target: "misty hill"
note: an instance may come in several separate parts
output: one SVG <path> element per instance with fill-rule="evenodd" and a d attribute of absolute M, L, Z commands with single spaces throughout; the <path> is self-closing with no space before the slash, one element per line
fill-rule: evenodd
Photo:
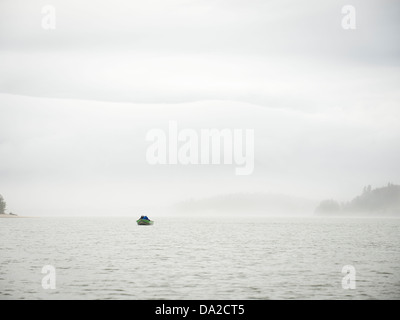
<path fill-rule="evenodd" d="M 395 185 L 390 183 L 385 187 L 373 189 L 370 186 L 364 187 L 361 195 L 357 196 L 352 200 L 350 202 L 340 203 L 334 200 L 325 200 L 320 203 L 315 210 L 315 213 L 320 214 L 338 214 L 342 215 L 349 214 L 385 215 L 400 215 L 400 185 Z"/>
<path fill-rule="evenodd" d="M 174 211 L 182 213 L 215 213 L 244 214 L 249 213 L 272 214 L 288 214 L 311 213 L 315 207 L 316 201 L 295 197 L 284 195 L 269 194 L 263 193 L 245 194 L 239 193 L 241 194 L 232 194 L 216 196 L 197 200 L 191 200 L 178 203 L 174 207 Z"/>

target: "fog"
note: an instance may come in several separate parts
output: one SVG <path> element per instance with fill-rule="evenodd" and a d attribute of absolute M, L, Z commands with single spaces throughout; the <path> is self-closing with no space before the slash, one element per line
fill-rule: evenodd
<path fill-rule="evenodd" d="M 277 194 L 300 198 L 313 203 L 329 197 L 345 202 L 358 194 L 364 185 L 379 186 L 400 181 L 400 159 L 399 60 L 400 5 L 392 1 L 352 1 L 356 10 L 357 26 L 356 30 L 344 30 L 341 26 L 343 1 L 183 1 L 77 1 L 1 0 L 0 5 L 0 192 L 7 202 L 8 210 L 26 216 L 111 215 L 137 215 L 141 213 L 163 212 L 164 208 L 193 199 L 204 199 L 233 194 Z M 179 129 L 231 129 L 254 130 L 254 170 L 251 175 L 235 176 L 235 164 L 150 165 L 145 156 L 151 143 L 145 139 L 148 132 L 155 128 L 167 131 L 169 121 L 176 121 Z M 52 30 L 42 29 L 43 5 L 53 5 L 56 11 L 56 28 Z"/>

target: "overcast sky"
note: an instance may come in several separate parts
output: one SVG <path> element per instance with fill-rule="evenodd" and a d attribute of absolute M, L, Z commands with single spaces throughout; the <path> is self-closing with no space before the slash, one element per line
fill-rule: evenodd
<path fill-rule="evenodd" d="M 364 185 L 382 186 L 389 182 L 400 183 L 400 112 L 399 108 L 400 52 L 400 2 L 385 0 L 344 1 L 180 0 L 138 1 L 134 0 L 94 1 L 78 1 L 0 0 L 0 193 L 7 199 L 9 210 L 24 215 L 112 214 L 119 215 L 131 214 L 149 205 L 164 205 L 187 199 L 237 192 L 262 192 L 281 193 L 315 199 L 334 198 L 347 201 L 358 194 Z M 255 170 L 251 176 L 235 177 L 233 165 L 187 166 L 150 166 L 146 161 L 146 133 L 153 128 L 167 129 L 169 120 L 178 120 L 178 127 L 198 130 L 208 128 L 255 129 Z M 342 29 L 342 6 L 351 4 L 356 10 L 356 30 Z M 56 29 L 42 29 L 43 5 L 53 5 L 56 11 Z"/>

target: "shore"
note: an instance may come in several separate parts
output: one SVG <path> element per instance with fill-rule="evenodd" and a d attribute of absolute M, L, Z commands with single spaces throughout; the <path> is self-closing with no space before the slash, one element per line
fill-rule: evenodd
<path fill-rule="evenodd" d="M 4 214 L 0 214 L 0 218 L 25 218 L 20 216 L 14 215 Z"/>

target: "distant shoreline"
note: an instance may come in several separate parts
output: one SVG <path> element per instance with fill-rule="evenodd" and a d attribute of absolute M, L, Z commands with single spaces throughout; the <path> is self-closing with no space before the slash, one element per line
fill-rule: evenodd
<path fill-rule="evenodd" d="M 26 217 L 22 217 L 17 215 L 1 214 L 0 213 L 0 218 L 24 218 Z"/>

